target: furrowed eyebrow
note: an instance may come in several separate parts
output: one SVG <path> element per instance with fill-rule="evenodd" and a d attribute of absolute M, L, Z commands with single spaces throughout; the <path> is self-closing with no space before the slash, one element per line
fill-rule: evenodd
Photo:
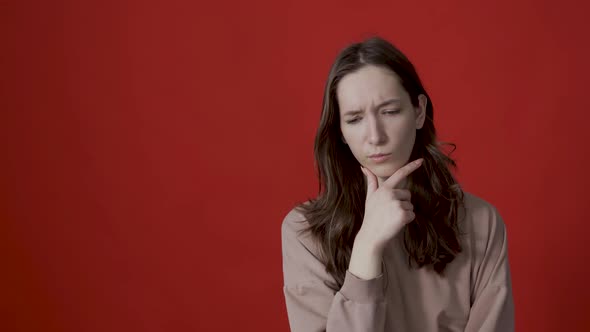
<path fill-rule="evenodd" d="M 351 116 L 356 115 L 364 112 L 360 110 L 349 110 L 351 111 L 347 111 L 342 115 L 347 116 Z"/>
<path fill-rule="evenodd" d="M 398 98 L 393 98 L 385 101 L 376 106 L 377 109 L 381 108 L 388 105 L 396 103 L 400 103 L 402 101 Z"/>
<path fill-rule="evenodd" d="M 391 104 L 398 103 L 401 101 L 399 98 L 391 98 L 381 103 L 376 106 L 376 109 L 379 109 L 383 107 Z M 356 115 L 364 112 L 361 110 L 348 110 L 350 111 L 345 111 L 343 114 L 343 116 L 347 116 Z"/>

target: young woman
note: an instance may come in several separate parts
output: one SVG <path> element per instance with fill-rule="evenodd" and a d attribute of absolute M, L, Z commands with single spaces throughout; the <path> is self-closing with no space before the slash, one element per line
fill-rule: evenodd
<path fill-rule="evenodd" d="M 380 38 L 372 38 L 345 48 L 338 56 L 331 69 L 325 89 L 321 119 L 315 142 L 315 155 L 320 183 L 319 197 L 298 206 L 288 213 L 282 225 L 284 292 L 291 331 L 365 332 L 402 331 L 513 331 L 514 314 L 505 225 L 493 205 L 462 190 L 449 170 L 456 163 L 439 149 L 433 118 L 433 104 L 410 61 L 390 43 Z"/>

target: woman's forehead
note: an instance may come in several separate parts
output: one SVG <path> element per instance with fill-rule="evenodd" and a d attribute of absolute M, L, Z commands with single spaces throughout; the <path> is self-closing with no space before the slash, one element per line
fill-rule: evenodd
<path fill-rule="evenodd" d="M 360 69 L 343 77 L 339 83 L 337 89 L 338 103 L 342 111 L 355 110 L 361 110 L 368 107 L 376 107 L 385 102 L 391 100 L 396 99 L 400 102 L 407 98 L 407 94 L 402 86 L 399 82 L 397 75 L 393 72 L 385 68 L 373 66 L 365 66 Z"/>

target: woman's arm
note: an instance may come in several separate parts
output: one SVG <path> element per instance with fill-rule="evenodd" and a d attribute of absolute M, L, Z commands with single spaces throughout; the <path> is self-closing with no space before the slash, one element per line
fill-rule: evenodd
<path fill-rule="evenodd" d="M 310 237 L 300 235 L 299 231 L 304 227 L 302 215 L 294 210 L 285 217 L 282 226 L 282 240 L 284 283 L 284 291 L 290 327 L 292 332 L 309 332 L 332 331 L 345 332 L 350 331 L 383 332 L 385 323 L 386 305 L 384 294 L 385 277 L 383 274 L 369 280 L 362 279 L 347 271 L 343 285 L 339 291 L 335 292 L 325 285 L 325 281 L 334 282 L 333 278 L 325 271 L 325 266 L 319 259 L 319 250 Z"/>
<path fill-rule="evenodd" d="M 325 267 L 318 257 L 319 251 L 308 237 L 307 241 L 299 238 L 298 231 L 301 227 L 301 223 L 297 224 L 297 220 L 303 220 L 302 216 L 294 211 L 288 214 L 283 223 L 282 231 L 283 247 L 283 262 L 286 304 L 292 331 L 313 331 L 344 332 L 349 331 L 382 332 L 385 326 L 386 304 L 384 294 L 384 281 L 387 277 L 382 275 L 381 266 L 383 248 L 404 226 L 415 218 L 409 190 L 397 189 L 409 174 L 422 165 L 423 159 L 418 159 L 400 168 L 379 186 L 377 178 L 369 169 L 361 168 L 367 179 L 367 193 L 365 210 L 362 225 L 355 238 L 348 268 L 342 288 L 336 293 L 325 285 L 325 281 L 334 282 L 333 278 L 325 271 Z"/>
<path fill-rule="evenodd" d="M 496 209 L 492 208 L 487 214 L 488 222 L 483 222 L 487 232 L 476 232 L 480 234 L 475 240 L 476 253 L 480 252 L 479 261 L 474 288 L 472 295 L 472 304 L 468 322 L 465 329 L 466 332 L 485 331 L 514 331 L 514 308 L 510 272 L 508 259 L 507 238 L 505 224 Z"/>

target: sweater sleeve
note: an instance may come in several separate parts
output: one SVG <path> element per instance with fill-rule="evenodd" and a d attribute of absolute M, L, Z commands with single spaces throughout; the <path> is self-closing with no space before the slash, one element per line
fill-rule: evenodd
<path fill-rule="evenodd" d="M 472 293 L 472 304 L 465 332 L 485 331 L 514 331 L 514 309 L 510 271 L 509 267 L 506 228 L 504 222 L 495 208 L 491 207 L 485 215 L 486 222 L 480 223 L 486 227 L 485 232 L 480 232 L 475 241 L 479 244 L 477 250 L 480 254 L 478 268 L 474 272 L 476 277 Z"/>
<path fill-rule="evenodd" d="M 282 225 L 282 247 L 284 286 L 284 292 L 289 324 L 292 332 L 318 332 L 322 331 L 333 332 L 361 331 L 368 332 L 383 332 L 385 324 L 386 305 L 384 293 L 385 281 L 385 275 L 369 280 L 365 280 L 358 278 L 347 270 L 343 285 L 339 291 L 334 291 L 324 283 L 335 281 L 325 270 L 325 266 L 319 259 L 319 248 L 309 236 L 300 232 L 307 224 L 300 213 L 293 209 L 285 218 Z"/>

